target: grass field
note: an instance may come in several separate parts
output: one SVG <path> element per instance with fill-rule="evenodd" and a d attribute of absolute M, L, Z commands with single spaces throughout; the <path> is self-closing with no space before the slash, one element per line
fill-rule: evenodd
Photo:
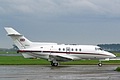
<path fill-rule="evenodd" d="M 0 65 L 38 65 L 42 64 L 45 65 L 49 64 L 49 62 L 45 60 L 39 59 L 26 59 L 21 56 L 0 56 Z"/>
<path fill-rule="evenodd" d="M 0 56 L 0 65 L 50 65 L 50 62 L 46 61 L 48 60 L 38 59 L 26 59 L 21 56 Z M 98 64 L 99 61 L 97 60 L 79 60 L 77 61 L 63 62 L 59 64 L 66 65 L 94 65 Z M 113 65 L 113 64 L 116 65 L 120 64 L 120 61 L 115 61 L 117 60 L 113 61 L 103 61 L 102 63 L 105 65 L 109 64 L 110 66 L 110 64 Z M 120 53 L 113 53 L 116 55 L 119 57 L 120 57 Z M 18 54 L 15 52 L 7 52 L 10 54 L 15 54 L 13 53 Z M 3 52 L 0 52 L 1 53 L 3 54 Z"/>

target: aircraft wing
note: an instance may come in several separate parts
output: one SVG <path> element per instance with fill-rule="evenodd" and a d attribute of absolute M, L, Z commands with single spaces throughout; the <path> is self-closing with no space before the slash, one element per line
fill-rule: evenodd
<path fill-rule="evenodd" d="M 63 61 L 64 62 L 73 60 L 73 57 L 65 55 L 61 55 L 57 54 L 58 55 L 55 54 L 51 54 L 53 55 L 50 55 L 47 57 L 48 61 L 54 61 L 52 60 L 59 61 Z M 21 52 L 24 58 L 38 58 L 45 57 L 45 55 L 43 54 L 32 53 L 28 52 L 28 53 Z"/>
<path fill-rule="evenodd" d="M 51 54 L 53 55 L 49 55 L 50 60 L 54 60 L 55 59 L 57 61 L 66 62 L 67 61 L 76 60 L 80 60 L 80 58 L 76 56 L 72 56 L 68 54 L 63 54 L 65 55 L 61 54 L 53 54 L 55 55 Z"/>
<path fill-rule="evenodd" d="M 63 55 L 49 55 L 49 59 L 47 60 L 52 61 L 54 60 L 59 61 L 63 61 L 64 62 L 73 60 L 72 57 Z"/>

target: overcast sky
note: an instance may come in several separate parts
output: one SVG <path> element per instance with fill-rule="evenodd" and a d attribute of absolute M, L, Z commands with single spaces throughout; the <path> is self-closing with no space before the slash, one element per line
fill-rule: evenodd
<path fill-rule="evenodd" d="M 109 44 L 116 43 L 120 43 L 120 0 L 0 0 L 0 48 L 11 48 L 13 44 L 12 40 L 8 37 L 7 38 L 6 33 L 4 29 L 5 26 L 11 26 L 32 41 L 41 41 L 46 42 L 44 41 L 51 42 L 63 43 L 70 44 L 90 44 L 94 45 L 102 43 L 111 43 Z"/>

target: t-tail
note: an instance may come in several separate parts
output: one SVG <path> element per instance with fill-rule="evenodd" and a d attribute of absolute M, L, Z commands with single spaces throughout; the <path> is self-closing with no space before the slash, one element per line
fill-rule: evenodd
<path fill-rule="evenodd" d="M 31 46 L 32 42 L 30 41 L 21 34 L 12 28 L 10 27 L 5 27 L 6 32 L 7 30 L 8 36 L 10 36 L 13 40 L 14 44 L 20 49 L 24 49 L 32 47 Z"/>
<path fill-rule="evenodd" d="M 6 34 L 12 38 L 14 43 L 19 49 L 19 50 L 22 49 L 26 49 L 32 47 L 32 42 L 30 41 L 21 34 L 12 28 L 10 27 L 5 27 L 5 31 L 6 30 L 8 34 Z M 30 53 L 23 53 L 21 54 L 25 57 L 23 58 L 34 58 L 34 56 L 31 56 Z"/>

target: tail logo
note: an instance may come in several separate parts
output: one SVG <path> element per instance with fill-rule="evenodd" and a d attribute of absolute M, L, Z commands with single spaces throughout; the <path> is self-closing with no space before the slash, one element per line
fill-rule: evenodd
<path fill-rule="evenodd" d="M 23 38 L 21 38 L 20 41 L 23 42 L 26 40 Z"/>

